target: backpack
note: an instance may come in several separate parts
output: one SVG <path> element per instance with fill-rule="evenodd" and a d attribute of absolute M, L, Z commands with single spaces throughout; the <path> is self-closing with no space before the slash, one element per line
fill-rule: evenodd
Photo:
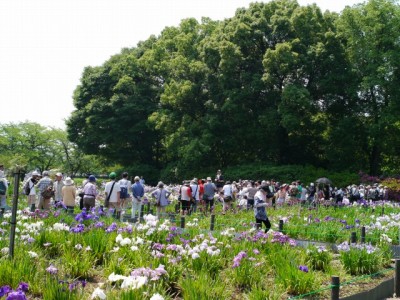
<path fill-rule="evenodd" d="M 53 190 L 52 186 L 50 186 L 46 187 L 41 193 L 41 197 L 42 195 L 43 199 L 51 199 L 49 198 L 54 197 L 55 194 Z"/>
<path fill-rule="evenodd" d="M 298 188 L 296 187 L 292 187 L 289 191 L 289 195 L 293 197 L 293 196 L 297 196 L 298 190 Z"/>
<path fill-rule="evenodd" d="M 6 191 L 7 189 L 5 184 L 3 180 L 0 180 L 0 195 L 6 195 Z"/>
<path fill-rule="evenodd" d="M 120 189 L 120 198 L 122 199 L 130 197 L 128 196 L 128 192 L 127 187 L 123 186 L 121 186 Z"/>
<path fill-rule="evenodd" d="M 30 184 L 30 180 L 28 180 L 25 184 L 23 188 L 24 194 L 28 196 L 30 194 L 31 190 Z"/>
<path fill-rule="evenodd" d="M 374 198 L 374 200 L 379 200 L 379 198 L 380 194 L 379 189 L 375 189 Z"/>

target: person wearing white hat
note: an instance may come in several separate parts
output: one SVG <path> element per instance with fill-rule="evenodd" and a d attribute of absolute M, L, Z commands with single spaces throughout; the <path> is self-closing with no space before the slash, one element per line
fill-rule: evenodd
<path fill-rule="evenodd" d="M 4 175 L 4 171 L 2 170 L 0 170 L 0 206 L 1 210 L 0 217 L 2 217 L 5 211 L 6 205 L 6 195 L 8 187 L 7 181 Z"/>
<path fill-rule="evenodd" d="M 67 210 L 67 212 L 72 213 L 74 212 L 76 193 L 76 188 L 74 185 L 74 181 L 69 177 L 67 177 L 63 183 L 62 192 L 61 190 L 61 195 L 64 206 L 66 206 Z"/>
<path fill-rule="evenodd" d="M 62 189 L 64 185 L 62 178 L 63 177 L 62 173 L 58 172 L 55 176 L 55 180 L 53 185 L 53 189 L 55 194 L 54 197 L 54 201 L 55 203 L 60 202 L 62 202 L 63 198 L 62 197 Z"/>
<path fill-rule="evenodd" d="M 24 193 L 27 197 L 28 207 L 29 207 L 31 212 L 35 212 L 35 204 L 37 200 L 36 193 L 36 189 L 35 184 L 39 181 L 40 173 L 36 170 L 31 173 L 31 177 L 28 178 L 23 188 L 24 192 Z"/>
<path fill-rule="evenodd" d="M 170 191 L 164 188 L 164 183 L 160 181 L 157 186 L 159 188 L 150 195 L 156 199 L 157 213 L 157 217 L 160 218 L 163 214 L 165 217 L 166 210 L 166 206 L 170 204 L 168 199 L 171 193 Z"/>

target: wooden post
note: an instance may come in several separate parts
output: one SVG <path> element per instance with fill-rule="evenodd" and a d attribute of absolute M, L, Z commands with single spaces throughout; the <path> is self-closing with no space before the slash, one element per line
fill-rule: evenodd
<path fill-rule="evenodd" d="M 394 291 L 396 295 L 396 297 L 399 297 L 400 295 L 400 260 L 398 259 L 396 259 L 395 262 L 395 269 L 394 286 Z"/>
<path fill-rule="evenodd" d="M 142 204 L 140 207 L 140 212 L 137 214 L 140 214 L 140 219 L 143 219 L 144 213 L 144 208 Z"/>
<path fill-rule="evenodd" d="M 361 243 L 365 243 L 366 235 L 366 231 L 365 226 L 362 226 L 361 231 Z"/>
<path fill-rule="evenodd" d="M 340 278 L 337 276 L 332 276 L 331 279 L 331 283 L 332 287 L 331 292 L 331 300 L 339 300 L 340 282 Z"/>
<path fill-rule="evenodd" d="M 183 216 L 181 216 L 181 220 L 180 225 L 181 228 L 185 228 L 185 217 Z"/>
<path fill-rule="evenodd" d="M 9 256 L 10 259 L 13 259 L 14 255 L 15 236 L 16 228 L 16 217 L 18 204 L 19 190 L 19 182 L 21 173 L 22 172 L 18 171 L 14 173 L 14 184 L 13 199 L 12 214 L 10 223 L 11 225 L 10 239 Z"/>
<path fill-rule="evenodd" d="M 214 230 L 215 222 L 215 214 L 212 214 L 211 216 L 210 231 L 213 231 Z"/>
<path fill-rule="evenodd" d="M 283 232 L 283 224 L 284 224 L 283 220 L 279 220 L 279 232 Z"/>
<path fill-rule="evenodd" d="M 356 243 L 356 238 L 357 240 L 356 236 L 356 232 L 351 232 L 351 240 L 350 238 L 351 242 L 352 243 L 354 243 L 352 244 Z"/>

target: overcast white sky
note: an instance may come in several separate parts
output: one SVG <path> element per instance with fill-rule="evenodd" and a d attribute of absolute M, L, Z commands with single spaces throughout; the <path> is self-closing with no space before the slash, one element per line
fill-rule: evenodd
<path fill-rule="evenodd" d="M 221 20 L 233 16 L 238 7 L 247 7 L 253 1 L 239 0 L 0 0 L 0 123 L 19 122 L 29 120 L 48 126 L 65 128 L 64 121 L 73 110 L 72 94 L 80 79 L 84 67 L 100 65 L 123 48 L 136 46 L 137 42 L 146 39 L 152 34 L 159 35 L 164 27 L 178 25 L 183 18 L 194 17 L 199 20 L 203 15 L 214 20 Z M 297 0 L 302 6 L 315 2 L 322 10 L 341 11 L 345 6 L 363 2 L 362 0 Z"/>

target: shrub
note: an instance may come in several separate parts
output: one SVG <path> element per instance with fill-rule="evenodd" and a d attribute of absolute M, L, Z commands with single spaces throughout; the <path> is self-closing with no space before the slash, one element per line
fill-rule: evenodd
<path fill-rule="evenodd" d="M 388 187 L 389 191 L 389 199 L 395 201 L 400 201 L 400 179 L 391 178 L 387 178 L 381 182 L 381 184 Z"/>
<path fill-rule="evenodd" d="M 346 270 L 352 275 L 356 275 L 371 274 L 376 272 L 382 268 L 384 264 L 384 260 L 385 256 L 382 250 L 371 245 L 367 244 L 358 245 L 354 244 L 349 245 L 346 241 L 338 246 L 338 250 L 340 251 L 340 258 Z"/>
<path fill-rule="evenodd" d="M 245 179 L 251 179 L 255 180 L 260 179 L 274 179 L 280 182 L 291 182 L 295 180 L 299 180 L 305 183 L 304 186 L 311 182 L 315 182 L 315 180 L 321 177 L 327 177 L 333 182 L 334 186 L 346 186 L 355 183 L 355 184 L 359 183 L 359 178 L 357 174 L 346 171 L 340 172 L 334 172 L 308 165 L 304 166 L 298 165 L 286 165 L 278 166 L 270 164 L 249 164 L 229 167 L 224 170 L 225 179 L 236 180 L 240 178 Z"/>

